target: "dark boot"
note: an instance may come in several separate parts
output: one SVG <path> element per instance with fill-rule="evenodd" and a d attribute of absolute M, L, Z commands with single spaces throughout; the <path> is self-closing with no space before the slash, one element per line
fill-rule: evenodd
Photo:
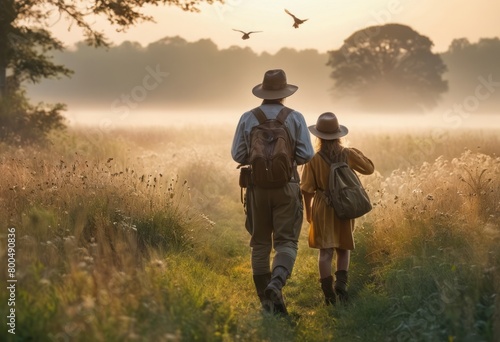
<path fill-rule="evenodd" d="M 253 279 L 257 293 L 258 296 L 260 300 L 263 310 L 270 312 L 271 310 L 271 305 L 270 300 L 266 298 L 265 294 L 265 290 L 269 283 L 271 279 L 271 273 L 266 273 L 268 274 L 258 275 L 253 275 Z"/>
<path fill-rule="evenodd" d="M 336 299 L 335 292 L 333 288 L 333 276 L 329 275 L 331 276 L 325 277 L 327 278 L 320 279 L 321 287 L 325 297 L 325 301 L 326 305 L 335 305 L 336 303 Z"/>
<path fill-rule="evenodd" d="M 334 273 L 336 278 L 334 288 L 339 300 L 342 304 L 347 304 L 348 298 L 347 286 L 348 278 L 348 271 L 344 270 L 341 270 Z"/>
<path fill-rule="evenodd" d="M 287 277 L 288 277 L 289 273 L 287 269 L 280 266 L 276 266 L 273 271 L 271 280 L 265 290 L 265 296 L 271 303 L 271 311 L 276 314 L 288 315 L 285 303 L 283 298 L 282 291 L 283 286 L 285 286 Z"/>

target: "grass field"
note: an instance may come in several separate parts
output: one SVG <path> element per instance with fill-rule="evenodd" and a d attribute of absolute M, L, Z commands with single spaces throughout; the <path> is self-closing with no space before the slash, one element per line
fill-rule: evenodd
<path fill-rule="evenodd" d="M 318 280 L 317 251 L 307 247 L 308 226 L 304 223 L 296 267 L 284 291 L 290 313 L 289 320 L 261 314 L 253 286 L 248 243 L 235 163 L 229 158 L 233 128 L 214 127 L 210 130 L 175 128 L 103 131 L 95 129 L 74 129 L 54 137 L 46 148 L 16 148 L 0 145 L 0 262 L 4 270 L 0 275 L 4 290 L 8 285 L 8 228 L 15 228 L 15 271 L 16 287 L 14 300 L 8 290 L 0 292 L 1 341 L 392 341 L 500 341 L 500 156 L 500 137 L 494 131 L 457 131 L 436 137 L 422 131 L 351 134 L 349 144 L 360 149 L 375 162 L 376 174 L 362 177 L 375 209 L 357 222 L 350 274 L 350 304 L 346 307 L 325 307 Z M 15 308 L 15 335 L 9 332 L 9 309 Z"/>

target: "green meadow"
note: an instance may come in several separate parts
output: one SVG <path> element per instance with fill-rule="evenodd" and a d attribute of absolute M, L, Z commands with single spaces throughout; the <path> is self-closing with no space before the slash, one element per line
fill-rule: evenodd
<path fill-rule="evenodd" d="M 214 127 L 210 129 L 186 128 L 117 129 L 104 132 L 90 128 L 74 128 L 53 136 L 43 148 L 0 146 L 0 255 L 2 288 L 8 287 L 8 228 L 15 228 L 15 294 L 0 291 L 1 341 L 483 341 L 500 341 L 500 162 L 500 138 L 496 132 L 484 130 L 447 132 L 438 138 L 423 130 L 379 133 L 354 132 L 347 143 L 362 150 L 375 163 L 376 173 L 362 178 L 375 208 L 356 222 L 356 248 L 352 254 L 349 289 L 351 302 L 345 307 L 325 307 L 318 279 L 317 251 L 307 246 L 308 223 L 304 222 L 296 267 L 284 290 L 290 316 L 286 318 L 263 314 L 253 286 L 248 242 L 237 172 L 229 153 L 234 127 Z M 15 307 L 15 334 L 10 333 L 7 317 Z"/>

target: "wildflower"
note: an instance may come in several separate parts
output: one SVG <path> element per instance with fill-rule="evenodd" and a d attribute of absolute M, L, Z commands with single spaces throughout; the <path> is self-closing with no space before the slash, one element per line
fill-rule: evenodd
<path fill-rule="evenodd" d="M 215 226 L 216 223 L 214 221 L 210 220 L 208 216 L 202 213 L 201 216 L 210 226 Z"/>
<path fill-rule="evenodd" d="M 49 286 L 51 283 L 48 279 L 44 278 L 42 278 L 39 282 L 40 285 L 45 286 Z"/>
<path fill-rule="evenodd" d="M 83 309 L 90 310 L 94 309 L 95 305 L 95 298 L 87 295 L 83 297 L 82 306 Z"/>
<path fill-rule="evenodd" d="M 162 268 L 164 265 L 163 261 L 158 259 L 156 259 L 152 261 L 152 263 L 155 267 Z"/>

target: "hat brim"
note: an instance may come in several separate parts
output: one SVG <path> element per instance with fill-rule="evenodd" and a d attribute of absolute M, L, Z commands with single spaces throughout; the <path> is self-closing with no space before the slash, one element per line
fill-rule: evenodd
<path fill-rule="evenodd" d="M 269 90 L 263 89 L 262 84 L 259 84 L 252 89 L 252 93 L 257 97 L 263 99 L 272 100 L 284 98 L 290 96 L 296 92 L 298 88 L 297 86 L 289 84 L 285 86 L 285 88 L 277 90 Z"/>
<path fill-rule="evenodd" d="M 340 138 L 347 135 L 348 134 L 348 130 L 347 126 L 339 125 L 339 131 L 334 133 L 327 133 L 319 131 L 316 129 L 316 125 L 312 125 L 308 127 L 309 131 L 315 136 L 322 139 L 327 140 L 332 140 Z"/>

